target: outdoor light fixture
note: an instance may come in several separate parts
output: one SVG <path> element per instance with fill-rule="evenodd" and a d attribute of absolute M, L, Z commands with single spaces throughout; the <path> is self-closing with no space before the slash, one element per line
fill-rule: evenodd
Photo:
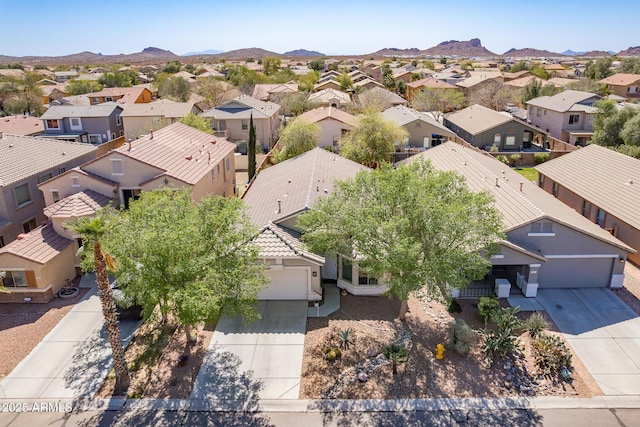
<path fill-rule="evenodd" d="M 317 277 L 318 274 L 317 271 L 313 271 L 312 274 L 312 275 L 314 278 Z"/>

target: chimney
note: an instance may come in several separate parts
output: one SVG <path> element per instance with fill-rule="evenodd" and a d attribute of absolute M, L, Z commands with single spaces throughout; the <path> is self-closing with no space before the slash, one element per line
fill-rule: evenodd
<path fill-rule="evenodd" d="M 523 183 L 522 181 L 518 184 L 520 184 L 520 192 L 523 192 Z"/>
<path fill-rule="evenodd" d="M 153 133 L 153 129 L 151 129 L 150 132 L 150 139 L 152 140 L 154 137 Z"/>

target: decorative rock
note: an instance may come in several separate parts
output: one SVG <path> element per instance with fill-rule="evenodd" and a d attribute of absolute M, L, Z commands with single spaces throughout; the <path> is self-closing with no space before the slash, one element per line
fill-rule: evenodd
<path fill-rule="evenodd" d="M 377 356 L 379 354 L 379 350 L 377 348 L 373 348 L 371 349 L 370 349 L 368 354 L 369 358 L 373 358 Z"/>
<path fill-rule="evenodd" d="M 358 375 L 358 380 L 361 382 L 366 382 L 368 379 L 368 375 L 366 373 L 362 372 L 359 374 Z"/>

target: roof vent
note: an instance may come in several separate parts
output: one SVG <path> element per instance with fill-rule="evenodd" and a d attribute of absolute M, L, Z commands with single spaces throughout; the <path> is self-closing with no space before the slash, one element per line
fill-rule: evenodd
<path fill-rule="evenodd" d="M 632 179 L 628 179 L 628 183 L 629 185 L 633 184 L 633 180 Z"/>
<path fill-rule="evenodd" d="M 17 236 L 17 240 L 22 240 L 26 238 L 27 236 L 28 238 L 28 234 L 22 233 Z"/>
<path fill-rule="evenodd" d="M 277 200 L 278 206 L 278 210 L 277 212 L 278 214 L 281 213 L 281 200 L 279 199 Z"/>
<path fill-rule="evenodd" d="M 523 192 L 523 184 L 524 184 L 522 181 L 518 184 L 520 184 L 520 192 Z"/>
<path fill-rule="evenodd" d="M 499 186 L 499 179 L 497 176 L 495 179 L 495 184 L 498 188 Z"/>
<path fill-rule="evenodd" d="M 153 133 L 153 129 L 151 129 L 150 132 L 150 139 L 151 141 L 154 137 Z"/>

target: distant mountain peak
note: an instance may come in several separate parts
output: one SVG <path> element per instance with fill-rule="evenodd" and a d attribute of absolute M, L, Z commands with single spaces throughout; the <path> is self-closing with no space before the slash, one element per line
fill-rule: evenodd
<path fill-rule="evenodd" d="M 304 49 L 298 49 L 296 50 L 290 51 L 283 54 L 285 56 L 292 56 L 309 57 L 326 56 L 325 54 L 315 51 L 311 51 Z"/>
<path fill-rule="evenodd" d="M 493 57 L 498 56 L 482 46 L 480 39 L 476 38 L 473 38 L 467 41 L 463 41 L 451 40 L 442 42 L 434 47 L 421 51 L 421 54 L 426 55 L 459 56 L 476 57 Z"/>

